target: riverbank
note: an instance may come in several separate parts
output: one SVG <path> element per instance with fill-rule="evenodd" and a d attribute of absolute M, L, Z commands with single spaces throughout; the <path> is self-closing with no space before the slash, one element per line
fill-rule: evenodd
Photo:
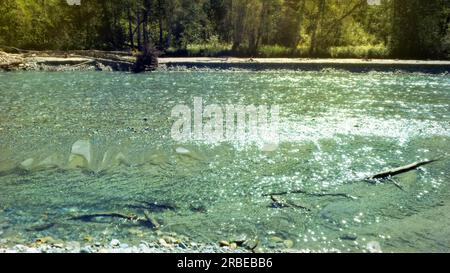
<path fill-rule="evenodd" d="M 213 69 L 230 70 L 234 69 L 267 70 L 286 69 L 295 70 L 318 71 L 325 69 L 338 69 L 353 72 L 363 72 L 376 71 L 393 72 L 398 71 L 431 73 L 435 74 L 450 73 L 450 61 L 403 60 L 381 59 L 320 59 L 298 58 L 237 58 L 233 57 L 227 58 L 191 57 L 161 57 L 159 61 L 159 69 L 166 70 L 182 69 Z M 135 58 L 130 54 L 124 54 L 120 52 L 81 51 L 77 52 L 67 53 L 19 54 L 8 54 L 1 51 L 0 60 L 0 70 L 7 71 L 81 71 L 89 70 L 106 71 L 131 71 Z"/>

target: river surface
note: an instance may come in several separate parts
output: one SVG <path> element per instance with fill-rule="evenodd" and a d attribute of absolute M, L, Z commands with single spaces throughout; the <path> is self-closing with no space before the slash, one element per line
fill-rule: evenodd
<path fill-rule="evenodd" d="M 164 71 L 141 75 L 100 72 L 32 72 L 0 73 L 0 245 L 32 242 L 44 236 L 66 241 L 109 241 L 113 238 L 132 244 L 157 237 L 155 231 L 139 222 L 112 217 L 97 217 L 83 221 L 73 218 L 81 215 L 112 213 L 142 216 L 145 212 L 161 225 L 160 230 L 183 235 L 199 242 L 212 244 L 241 237 L 259 242 L 259 246 L 266 251 L 327 251 L 360 252 L 380 249 L 385 252 L 450 252 L 450 238 L 450 76 L 401 73 L 353 73 L 337 71 L 301 72 L 279 70 L 258 72 L 241 71 Z M 175 119 L 170 115 L 174 106 L 183 105 L 193 109 L 194 98 L 201 98 L 204 105 L 258 105 L 279 106 L 278 145 L 261 142 L 257 135 L 213 142 L 207 137 L 180 142 L 170 135 Z M 396 177 L 394 182 L 367 183 L 363 178 L 388 169 L 435 157 L 442 160 Z M 301 191 L 275 196 L 281 203 L 274 203 L 268 194 Z"/>

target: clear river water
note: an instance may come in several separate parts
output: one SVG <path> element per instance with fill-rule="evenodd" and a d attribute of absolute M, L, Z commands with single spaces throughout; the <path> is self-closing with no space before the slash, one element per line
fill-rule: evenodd
<path fill-rule="evenodd" d="M 98 217 L 92 221 L 78 221 L 74 216 L 102 213 L 116 213 L 142 216 L 146 211 L 161 225 L 160 230 L 180 234 L 202 243 L 216 244 L 220 241 L 243 237 L 256 240 L 265 251 L 329 251 L 362 252 L 374 247 L 386 252 L 450 251 L 450 76 L 413 73 L 354 73 L 339 71 L 306 72 L 279 70 L 273 71 L 164 71 L 141 75 L 107 72 L 26 72 L 0 73 L 0 240 L 0 245 L 29 243 L 46 236 L 65 241 L 110 241 L 113 237 L 133 245 L 156 237 L 155 230 L 139 223 L 118 218 Z M 170 136 L 174 120 L 170 112 L 177 105 L 193 106 L 194 97 L 201 97 L 204 105 L 276 105 L 280 106 L 279 144 L 261 148 L 261 143 L 252 138 L 212 142 L 206 140 L 176 141 Z M 367 183 L 363 178 L 387 169 L 434 158 L 442 160 L 396 177 L 394 182 Z M 268 195 L 272 193 L 298 191 L 275 197 L 284 205 L 275 204 Z"/>

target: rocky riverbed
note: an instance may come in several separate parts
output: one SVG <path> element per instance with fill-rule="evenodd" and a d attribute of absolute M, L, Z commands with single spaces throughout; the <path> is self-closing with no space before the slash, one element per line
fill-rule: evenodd
<path fill-rule="evenodd" d="M 19 244 L 5 248 L 0 246 L 0 253 L 248 253 L 248 251 L 240 249 L 234 249 L 225 246 L 221 247 L 218 245 L 209 245 L 194 243 L 169 243 L 162 239 L 157 242 L 149 242 L 143 241 L 138 245 L 131 246 L 116 239 L 111 240 L 110 244 L 95 243 L 89 244 L 81 243 L 76 241 L 64 242 L 59 242 L 55 241 L 50 237 L 46 238 L 41 238 L 34 243 L 29 245 Z"/>

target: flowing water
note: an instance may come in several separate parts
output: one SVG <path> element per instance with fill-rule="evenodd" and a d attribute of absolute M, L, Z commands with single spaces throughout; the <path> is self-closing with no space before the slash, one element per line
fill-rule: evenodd
<path fill-rule="evenodd" d="M 360 252 L 379 245 L 383 251 L 450 251 L 450 179 L 448 154 L 450 145 L 450 76 L 401 73 L 353 73 L 337 71 L 307 72 L 283 71 L 162 71 L 143 75 L 96 72 L 24 72 L 0 74 L 0 237 L 2 244 L 27 243 L 47 235 L 60 240 L 85 240 L 108 241 L 114 238 L 133 244 L 156 237 L 152 229 L 131 221 L 100 217 L 94 221 L 77 221 L 72 216 L 109 212 L 140 215 L 147 209 L 161 225 L 161 230 L 181 234 L 199 242 L 213 243 L 238 237 L 255 238 L 265 250 L 298 250 Z M 204 104 L 280 105 L 279 146 L 263 150 L 257 142 L 232 140 L 215 143 L 197 140 L 180 143 L 171 138 L 172 108 L 181 103 L 191 107 L 195 97 L 201 97 Z M 402 190 L 389 181 L 373 184 L 363 180 L 371 174 L 417 161 L 439 157 L 443 160 L 395 177 Z M 266 194 L 297 190 L 308 192 L 277 196 L 287 207 L 277 208 Z M 76 165 L 71 151 L 74 144 L 90 152 Z M 316 193 L 346 193 L 357 199 Z"/>

